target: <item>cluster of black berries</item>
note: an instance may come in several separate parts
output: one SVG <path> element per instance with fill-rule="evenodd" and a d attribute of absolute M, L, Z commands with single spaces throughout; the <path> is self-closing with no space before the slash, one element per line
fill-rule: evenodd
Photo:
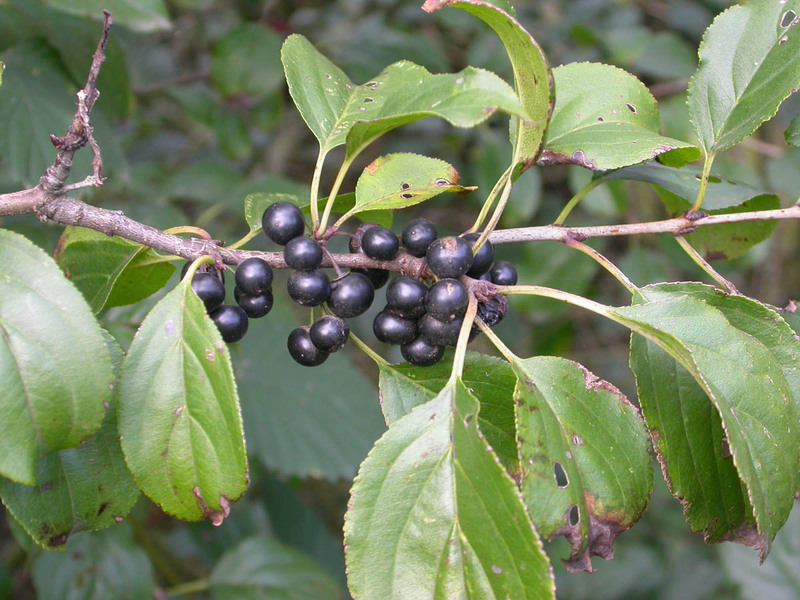
<path fill-rule="evenodd" d="M 469 301 L 469 293 L 459 278 L 465 275 L 475 279 L 490 281 L 498 285 L 515 285 L 517 276 L 514 267 L 503 261 L 494 264 L 494 249 L 488 241 L 473 255 L 473 247 L 480 234 L 469 234 L 465 236 L 437 238 L 436 226 L 424 219 L 417 219 L 408 223 L 401 236 L 403 245 L 408 253 L 419 258 L 425 257 L 428 267 L 438 280 L 428 288 L 420 279 L 402 275 L 394 278 L 386 289 L 386 308 L 373 320 L 373 331 L 378 340 L 392 344 L 399 344 L 404 359 L 411 364 L 419 366 L 431 366 L 441 359 L 447 346 L 454 346 L 457 342 Z M 490 326 L 497 324 L 505 315 L 507 306 L 504 297 L 498 295 L 481 300 L 478 305 L 478 316 Z"/>
<path fill-rule="evenodd" d="M 225 294 L 224 279 L 221 271 L 198 270 L 193 277 L 191 284 L 193 290 L 203 302 L 210 317 L 216 325 L 224 341 L 230 343 L 241 340 L 248 329 L 249 318 L 259 318 L 268 314 L 273 306 L 272 282 L 273 274 L 271 267 L 264 260 L 255 257 L 242 260 L 235 270 L 235 284 L 234 295 L 237 305 L 224 304 Z M 207 265 L 202 265 L 200 269 L 208 269 Z"/>

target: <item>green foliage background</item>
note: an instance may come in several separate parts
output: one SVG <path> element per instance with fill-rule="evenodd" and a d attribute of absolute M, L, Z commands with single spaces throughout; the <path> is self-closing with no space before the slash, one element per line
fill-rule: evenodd
<path fill-rule="evenodd" d="M 102 94 L 93 116 L 108 178 L 104 188 L 85 193 L 92 204 L 124 210 L 129 216 L 161 229 L 187 223 L 208 229 L 216 238 L 233 241 L 246 232 L 241 203 L 249 193 L 306 193 L 318 146 L 289 99 L 278 54 L 288 33 L 302 33 L 356 82 L 366 82 L 390 63 L 407 58 L 435 72 L 455 72 L 473 64 L 511 79 L 511 67 L 496 36 L 476 19 L 454 10 L 427 15 L 416 2 L 388 0 L 308 1 L 118 0 L 101 3 L 115 14 L 116 24 L 99 85 Z M 150 598 L 156 586 L 179 598 L 237 598 L 238 585 L 255 585 L 253 573 L 275 572 L 277 589 L 295 589 L 297 598 L 346 598 L 340 528 L 349 486 L 361 461 L 384 429 L 375 391 L 376 369 L 351 349 L 310 373 L 289 359 L 283 341 L 299 319 L 285 298 L 276 298 L 276 310 L 231 352 L 243 406 L 251 479 L 250 488 L 221 528 L 174 522 L 141 498 L 126 524 L 98 534 L 74 536 L 64 554 L 40 551 L 11 519 L 0 524 L 0 598 Z M 0 94 L 0 192 L 34 184 L 54 156 L 47 134 L 64 132 L 74 114 L 74 92 L 82 85 L 99 32 L 99 1 L 11 0 L 0 3 L 0 60 L 7 65 Z M 555 558 L 559 599 L 680 599 L 793 598 L 800 594 L 800 582 L 770 575 L 779 565 L 800 560 L 798 511 L 780 533 L 766 567 L 756 570 L 757 554 L 732 546 L 707 546 L 686 527 L 680 508 L 657 474 L 655 495 L 641 523 L 618 540 L 613 562 L 594 561 L 598 573 L 567 576 Z M 731 3 L 713 0 L 643 1 L 544 0 L 516 3 L 519 19 L 541 44 L 552 66 L 591 59 L 620 66 L 642 78 L 660 101 L 663 135 L 694 142 L 686 106 L 686 81 L 696 68 L 696 49 L 711 18 Z M 513 298 L 508 318 L 496 331 L 519 356 L 555 354 L 576 360 L 635 399 L 625 329 L 545 299 Z M 381 139 L 358 158 L 353 174 L 380 155 L 411 151 L 441 158 L 457 167 L 463 184 L 489 188 L 508 163 L 507 120 L 496 117 L 473 129 L 460 130 L 434 119 L 419 121 Z M 799 106 L 792 98 L 754 138 L 716 158 L 715 171 L 762 189 L 777 191 L 784 205 L 795 200 L 800 186 L 800 149 L 786 147 L 782 135 Z M 736 259 L 714 263 L 743 292 L 780 307 L 798 295 L 799 222 L 787 221 L 765 242 Z M 628 300 L 590 259 L 555 242 L 499 247 L 498 255 L 517 264 L 522 281 L 556 287 L 618 306 Z M 589 173 L 577 167 L 532 168 L 516 186 L 501 227 L 551 223 L 569 198 L 588 181 Z M 596 242 L 637 284 L 705 278 L 667 235 Z M 615 181 L 591 193 L 570 218 L 570 224 L 596 224 L 645 221 L 667 217 L 661 201 L 644 182 Z M 419 214 L 436 221 L 444 234 L 469 228 L 482 197 L 450 195 L 395 214 L 395 230 Z M 101 321 L 126 349 L 139 322 L 164 292 L 141 303 L 100 312 Z M 32 217 L 3 218 L 3 227 L 22 232 L 52 254 L 62 229 L 41 227 Z M 73 173 L 78 180 L 88 171 L 89 152 L 82 152 Z M 352 322 L 356 333 L 370 335 L 370 315 Z M 547 547 L 553 558 L 568 555 L 565 541 Z M 322 189 L 329 189 L 333 173 L 325 173 Z M 342 189 L 355 188 L 354 177 Z"/>

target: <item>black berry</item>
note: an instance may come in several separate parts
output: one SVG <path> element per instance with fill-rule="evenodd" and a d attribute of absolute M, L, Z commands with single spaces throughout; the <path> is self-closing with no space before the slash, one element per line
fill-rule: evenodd
<path fill-rule="evenodd" d="M 428 268 L 439 278 L 457 278 L 463 276 L 471 267 L 473 260 L 472 248 L 468 241 L 460 237 L 446 237 L 435 240 L 429 247 L 426 253 Z"/>
<path fill-rule="evenodd" d="M 404 318 L 388 310 L 385 310 L 377 314 L 373 322 L 373 331 L 376 337 L 379 341 L 391 344 L 405 344 L 410 342 L 417 336 L 417 323 L 413 320 Z"/>
<path fill-rule="evenodd" d="M 352 272 L 333 282 L 328 302 L 328 306 L 333 313 L 342 318 L 350 318 L 360 315 L 370 307 L 374 298 L 374 289 L 367 276 Z"/>
<path fill-rule="evenodd" d="M 284 245 L 296 237 L 303 235 L 305 227 L 305 224 L 302 212 L 296 205 L 286 202 L 276 202 L 268 207 L 265 211 L 262 218 L 262 225 L 264 233 L 274 242 L 280 245 Z"/>
<path fill-rule="evenodd" d="M 286 245 L 284 251 L 284 258 L 288 266 L 294 269 L 301 270 L 309 270 L 318 268 L 321 264 L 323 256 L 322 248 L 316 240 L 305 236 L 299 236 L 290 240 Z"/>
<path fill-rule="evenodd" d="M 308 271 L 295 271 L 290 275 L 287 285 L 287 290 L 290 297 L 297 303 L 303 306 L 313 307 L 318 306 L 327 301 L 331 293 L 331 284 L 327 275 L 323 272 L 319 270 L 312 270 Z"/>
<path fill-rule="evenodd" d="M 287 347 L 290 354 L 293 359 L 300 364 L 306 366 L 317 366 L 323 363 L 327 358 L 329 354 L 317 348 L 310 339 L 309 331 L 308 327 L 300 327 L 293 330 L 290 334 L 287 341 Z"/>
<path fill-rule="evenodd" d="M 423 257 L 431 243 L 437 238 L 437 232 L 435 227 L 428 219 L 418 218 L 409 222 L 403 230 L 401 236 L 403 245 L 407 252 L 413 256 L 418 257 Z"/>
<path fill-rule="evenodd" d="M 436 319 L 431 314 L 427 314 L 420 319 L 418 324 L 420 337 L 430 344 L 436 346 L 456 346 L 463 321 L 461 318 L 447 322 L 443 322 Z"/>
<path fill-rule="evenodd" d="M 241 261 L 237 266 L 235 273 L 235 278 L 236 286 L 242 294 L 249 295 L 258 295 L 270 289 L 273 279 L 273 274 L 271 266 L 260 258 L 252 257 Z"/>
<path fill-rule="evenodd" d="M 210 273 L 195 272 L 191 284 L 192 289 L 204 304 L 209 313 L 222 304 L 225 298 L 225 290 L 224 285 L 219 278 Z"/>
<path fill-rule="evenodd" d="M 508 304 L 505 296 L 499 294 L 483 302 L 479 302 L 477 306 L 477 315 L 487 326 L 492 327 L 499 323 L 506 315 L 508 308 Z"/>
<path fill-rule="evenodd" d="M 469 302 L 469 296 L 464 286 L 457 279 L 441 279 L 429 288 L 426 298 L 425 304 L 427 312 L 436 319 L 443 322 L 449 322 L 459 318 L 464 315 Z"/>
<path fill-rule="evenodd" d="M 395 258 L 399 249 L 399 242 L 396 235 L 388 229 L 380 226 L 375 226 L 365 231 L 361 240 L 361 249 L 367 256 L 375 260 L 387 261 Z"/>
<path fill-rule="evenodd" d="M 494 259 L 494 250 L 491 243 L 487 239 L 484 244 L 474 256 L 472 264 L 466 274 L 471 277 L 477 278 L 489 271 Z M 464 236 L 472 248 L 480 237 L 480 233 L 471 233 Z"/>
<path fill-rule="evenodd" d="M 373 289 L 375 290 L 379 289 L 385 285 L 389 279 L 390 275 L 389 271 L 383 269 L 371 268 L 365 269 L 351 269 L 350 272 L 355 273 L 359 273 L 365 275 L 373 285 Z"/>
<path fill-rule="evenodd" d="M 401 353 L 404 359 L 409 363 L 415 366 L 430 366 L 438 362 L 442 357 L 444 353 L 444 347 L 432 345 L 427 342 L 421 337 L 417 337 L 412 341 L 401 346 Z"/>
<path fill-rule="evenodd" d="M 274 300 L 273 295 L 271 290 L 267 290 L 261 294 L 253 295 L 235 294 L 237 303 L 244 311 L 249 318 L 260 318 L 268 314 L 272 309 Z"/>
<path fill-rule="evenodd" d="M 350 328 L 345 320 L 337 316 L 325 315 L 313 323 L 309 330 L 309 335 L 312 342 L 319 350 L 329 353 L 335 352 L 341 349 L 347 341 L 350 333 Z"/>
<path fill-rule="evenodd" d="M 401 316 L 412 319 L 418 319 L 425 311 L 425 300 L 428 289 L 426 285 L 420 281 L 408 276 L 398 276 L 393 279 L 387 287 L 386 294 L 386 300 L 388 305 L 393 311 Z"/>
<path fill-rule="evenodd" d="M 240 307 L 231 305 L 223 304 L 211 313 L 210 316 L 220 332 L 222 339 L 227 343 L 237 342 L 243 338 L 248 329 L 248 319 L 246 313 Z"/>
<path fill-rule="evenodd" d="M 511 286 L 516 285 L 518 278 L 517 272 L 514 266 L 510 263 L 506 261 L 499 261 L 491 267 L 489 272 L 492 282 L 496 285 L 506 285 Z"/>

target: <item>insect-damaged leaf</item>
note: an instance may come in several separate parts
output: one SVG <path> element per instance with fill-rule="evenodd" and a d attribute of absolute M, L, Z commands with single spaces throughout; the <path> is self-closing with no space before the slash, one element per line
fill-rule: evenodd
<path fill-rule="evenodd" d="M 650 361 L 649 349 L 634 338 L 632 365 L 639 380 L 640 396 L 646 419 L 665 400 L 663 386 L 680 384 L 679 392 L 672 391 L 671 404 L 665 408 L 664 427 L 681 428 L 683 402 L 675 402 L 675 395 L 687 402 L 686 411 L 695 411 L 698 430 L 686 436 L 690 445 L 701 437 L 706 446 L 699 451 L 697 467 L 691 462 L 692 456 L 677 456 L 668 475 L 687 482 L 682 496 L 690 494 L 690 481 L 694 480 L 696 495 L 719 483 L 726 483 L 721 492 L 714 491 L 720 520 L 729 524 L 732 537 L 744 542 L 756 544 L 764 558 L 773 538 L 788 516 L 798 484 L 798 461 L 800 457 L 800 416 L 783 365 L 786 358 L 778 355 L 771 346 L 752 334 L 752 308 L 743 314 L 751 314 L 740 322 L 712 305 L 679 288 L 675 294 L 658 295 L 658 286 L 640 291 L 637 304 L 630 307 L 610 309 L 610 315 L 665 351 L 672 360 L 657 352 Z M 729 454 L 755 517 L 756 531 L 747 531 L 748 519 L 741 502 L 726 515 L 723 494 L 735 499 L 737 483 L 728 474 L 718 483 L 714 471 Z M 705 394 L 721 419 L 721 429 L 696 395 L 688 395 L 687 379 L 675 374 L 678 365 L 686 369 Z M 707 529 L 714 538 L 724 533 L 712 528 L 714 516 L 697 516 L 695 527 Z M 660 432 L 655 435 L 657 450 L 664 456 L 675 451 L 667 440 L 659 441 Z M 657 429 L 658 423 L 650 423 L 651 429 Z M 714 447 L 707 447 L 710 437 Z M 742 529 L 734 528 L 737 521 Z"/>
<path fill-rule="evenodd" d="M 693 126 L 707 153 L 715 153 L 728 149 L 754 132 L 761 124 L 775 115 L 779 106 L 800 84 L 800 4 L 800 0 L 755 0 L 746 4 L 732 7 L 717 16 L 705 33 L 699 49 L 700 65 L 688 85 L 688 104 Z"/>
<path fill-rule="evenodd" d="M 123 365 L 119 389 L 118 428 L 126 461 L 140 489 L 166 512 L 184 520 L 210 518 L 218 525 L 227 514 L 229 505 L 241 496 L 247 485 L 247 469 L 239 402 L 229 352 L 213 322 L 207 316 L 202 302 L 193 292 L 188 282 L 184 280 L 149 312 L 135 336 Z"/>
<path fill-rule="evenodd" d="M 446 7 L 456 7 L 477 16 L 495 31 L 505 48 L 513 69 L 515 88 L 529 119 L 528 123 L 514 118 L 515 125 L 512 129 L 512 141 L 514 148 L 514 158 L 530 165 L 541 149 L 543 135 L 553 108 L 553 81 L 547 59 L 536 41 L 522 26 L 516 19 L 508 2 L 491 2 L 483 0 L 426 0 L 422 10 L 433 12 Z"/>
<path fill-rule="evenodd" d="M 517 600 L 537 600 L 554 598 L 554 586 L 548 560 L 525 510 L 518 490 L 487 446 L 477 426 L 478 403 L 460 380 L 453 380 L 434 399 L 395 422 L 373 448 L 361 467 L 353 487 L 345 524 L 345 546 L 350 593 L 361 600 L 384 600 L 388 598 L 446 598 L 456 600 L 483 600 L 487 598 L 513 598 Z"/>
<path fill-rule="evenodd" d="M 415 205 L 444 192 L 457 192 L 470 191 L 475 189 L 458 185 L 460 177 L 457 171 L 449 164 L 439 159 L 408 153 L 398 153 L 383 156 L 378 158 L 365 168 L 358 180 L 355 192 L 355 206 L 348 214 L 355 214 L 368 210 L 397 209 Z"/>
<path fill-rule="evenodd" d="M 558 67 L 553 70 L 556 93 L 555 107 L 547 130 L 538 164 L 576 164 L 599 172 L 639 163 L 656 157 L 668 164 L 678 166 L 700 158 L 700 151 L 690 144 L 659 135 L 660 122 L 657 102 L 647 88 L 633 75 L 610 65 L 591 63 L 574 63 Z"/>
<path fill-rule="evenodd" d="M 515 403 L 522 493 L 538 532 L 548 539 L 562 534 L 570 541 L 572 552 L 565 564 L 570 571 L 592 571 L 590 556 L 595 554 L 607 559 L 613 556 L 613 542 L 618 535 L 635 524 L 645 510 L 653 483 L 648 434 L 636 409 L 619 390 L 587 371 L 577 363 L 557 357 L 536 357 L 511 363 L 519 379 L 515 392 Z"/>

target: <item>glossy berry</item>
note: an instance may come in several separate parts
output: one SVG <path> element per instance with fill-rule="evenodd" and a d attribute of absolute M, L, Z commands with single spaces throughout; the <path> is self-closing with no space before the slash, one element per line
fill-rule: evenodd
<path fill-rule="evenodd" d="M 453 279 L 442 279 L 429 288 L 426 298 L 425 304 L 427 312 L 436 319 L 443 322 L 449 322 L 462 317 L 464 315 L 469 302 L 469 296 L 465 288 L 460 281 Z"/>
<path fill-rule="evenodd" d="M 395 258 L 399 249 L 399 242 L 396 235 L 388 229 L 380 226 L 375 226 L 365 231 L 361 240 L 361 250 L 369 257 L 375 260 L 387 261 Z"/>
<path fill-rule="evenodd" d="M 470 277 L 477 278 L 488 272 L 491 267 L 494 260 L 494 250 L 492 244 L 487 240 L 477 253 L 474 255 L 472 264 L 466 274 Z M 480 237 L 480 233 L 471 233 L 462 237 L 473 247 L 475 243 Z"/>
<path fill-rule="evenodd" d="M 413 320 L 404 318 L 388 310 L 384 310 L 377 315 L 373 321 L 373 331 L 376 338 L 382 342 L 392 344 L 405 344 L 410 342 L 417 336 L 417 323 Z"/>
<path fill-rule="evenodd" d="M 420 337 L 430 344 L 436 346 L 455 346 L 458 340 L 461 327 L 463 322 L 463 318 L 456 319 L 448 322 L 443 322 L 436 319 L 431 314 L 427 314 L 419 320 L 418 326 Z"/>
<path fill-rule="evenodd" d="M 299 236 L 290 240 L 286 245 L 284 251 L 284 259 L 289 267 L 298 270 L 309 270 L 318 268 L 321 264 L 323 256 L 322 248 L 316 240 L 305 236 Z"/>
<path fill-rule="evenodd" d="M 506 261 L 499 261 L 491 267 L 489 272 L 492 282 L 496 285 L 507 285 L 511 286 L 516 285 L 518 278 L 517 272 L 514 266 L 510 263 Z"/>
<path fill-rule="evenodd" d="M 374 289 L 367 276 L 352 272 L 333 282 L 328 300 L 328 306 L 333 313 L 342 318 L 350 318 L 360 315 L 370 307 L 374 298 Z"/>
<path fill-rule="evenodd" d="M 435 240 L 429 247 L 426 253 L 428 268 L 439 278 L 458 278 L 465 274 L 471 266 L 473 261 L 472 248 L 468 241 L 460 237 L 446 237 Z"/>
<path fill-rule="evenodd" d="M 366 276 L 373 286 L 374 291 L 375 290 L 379 289 L 385 285 L 389 279 L 390 275 L 389 271 L 383 269 L 371 268 L 365 269 L 351 269 L 350 273 L 359 273 Z"/>
<path fill-rule="evenodd" d="M 258 295 L 270 289 L 273 279 L 273 274 L 271 266 L 260 258 L 254 257 L 243 260 L 236 266 L 235 277 L 236 286 L 242 294 L 249 295 Z"/>
<path fill-rule="evenodd" d="M 204 304 L 209 313 L 221 305 L 225 298 L 225 291 L 224 284 L 215 275 L 208 273 L 196 272 L 192 280 L 191 285 L 192 289 Z"/>
<path fill-rule="evenodd" d="M 295 361 L 304 366 L 317 366 L 323 363 L 330 354 L 321 350 L 314 345 L 310 338 L 308 327 L 300 327 L 293 330 L 290 334 L 287 341 L 287 347 L 290 355 Z"/>
<path fill-rule="evenodd" d="M 246 313 L 240 307 L 231 305 L 223 304 L 209 315 L 217 327 L 223 340 L 227 343 L 237 342 L 243 338 L 248 329 L 248 319 Z"/>
<path fill-rule="evenodd" d="M 244 311 L 249 318 L 260 318 L 267 315 L 272 309 L 274 300 L 273 295 L 271 290 L 267 290 L 261 294 L 255 295 L 251 295 L 235 294 L 237 303 Z"/>
<path fill-rule="evenodd" d="M 438 362 L 442 357 L 444 353 L 444 347 L 432 345 L 427 342 L 420 336 L 410 342 L 401 346 L 401 353 L 404 359 L 413 366 L 430 366 Z"/>
<path fill-rule="evenodd" d="M 309 330 L 309 335 L 312 342 L 318 349 L 324 352 L 331 353 L 340 350 L 348 340 L 350 329 L 346 321 L 340 317 L 329 315 L 325 315 L 313 323 Z"/>
<path fill-rule="evenodd" d="M 401 316 L 412 319 L 416 319 L 422 316 L 425 311 L 425 300 L 428 289 L 426 285 L 420 281 L 408 276 L 398 276 L 393 279 L 386 288 L 386 297 L 387 305 L 396 313 Z"/>
<path fill-rule="evenodd" d="M 262 218 L 262 226 L 264 232 L 270 240 L 280 245 L 284 245 L 296 237 L 303 235 L 305 228 L 305 224 L 302 212 L 296 205 L 286 202 L 276 202 L 268 207 L 265 211 Z"/>
<path fill-rule="evenodd" d="M 303 306 L 312 307 L 321 305 L 329 298 L 331 291 L 331 284 L 327 275 L 323 272 L 319 270 L 312 270 L 308 271 L 294 271 L 290 276 L 287 283 L 287 290 L 290 297 L 297 303 Z"/>
<path fill-rule="evenodd" d="M 403 230 L 401 236 L 403 246 L 410 255 L 417 257 L 423 257 L 431 243 L 437 238 L 437 231 L 434 225 L 426 219 L 418 218 L 409 222 Z"/>

